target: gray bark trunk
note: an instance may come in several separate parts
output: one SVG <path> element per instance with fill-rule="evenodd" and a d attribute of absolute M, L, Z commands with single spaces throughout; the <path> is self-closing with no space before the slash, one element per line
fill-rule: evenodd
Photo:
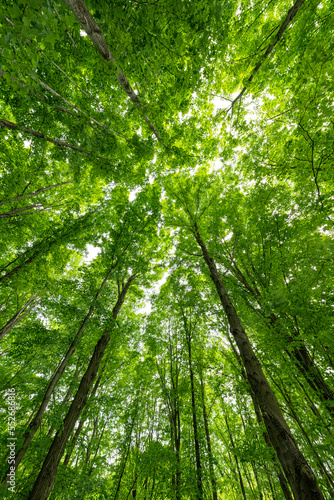
<path fill-rule="evenodd" d="M 24 456 L 34 436 L 41 424 L 43 416 L 46 410 L 52 395 L 60 378 L 64 372 L 71 357 L 75 351 L 75 348 L 77 341 L 80 337 L 86 325 L 94 310 L 94 305 L 91 305 L 72 342 L 67 352 L 50 381 L 45 393 L 41 404 L 36 415 L 32 421 L 24 436 L 24 441 L 22 447 L 17 453 L 15 459 L 15 466 L 16 470 Z M 100 294 L 118 263 L 118 260 L 111 268 L 94 297 L 93 302 L 97 300 Z M 9 468 L 4 478 L 5 484 L 8 484 L 9 478 L 8 474 L 9 472 Z"/>
<path fill-rule="evenodd" d="M 300 451 L 284 418 L 275 395 L 270 386 L 264 374 L 258 359 L 244 330 L 239 317 L 224 286 L 222 279 L 217 269 L 214 259 L 210 257 L 207 249 L 200 235 L 197 224 L 195 222 L 193 234 L 201 250 L 205 261 L 210 272 L 210 276 L 215 286 L 227 318 L 231 331 L 239 350 L 246 372 L 248 381 L 258 402 L 269 437 L 291 487 L 295 500 L 325 500 L 313 472 L 305 458 Z"/>
<path fill-rule="evenodd" d="M 108 45 L 103 37 L 101 29 L 94 19 L 82 0 L 64 0 L 80 24 L 82 28 L 88 35 L 96 49 L 104 60 L 112 62 L 116 66 L 118 71 L 117 78 L 118 82 L 134 104 L 136 104 L 142 107 L 142 105 L 137 94 L 133 90 L 127 78 L 119 66 L 110 50 Z M 162 142 L 162 140 L 153 124 L 151 122 L 146 114 L 144 118 L 153 133 L 160 142 Z"/>
<path fill-rule="evenodd" d="M 67 442 L 82 411 L 86 405 L 89 391 L 93 384 L 103 356 L 106 348 L 110 340 L 110 333 L 106 330 L 96 345 L 96 346 L 88 367 L 81 381 L 74 399 L 63 422 L 63 426 L 57 433 L 55 437 L 35 483 L 32 491 L 28 498 L 31 500 L 46 500 L 50 494 L 54 483 L 59 463 L 64 453 Z M 123 288 L 113 309 L 112 318 L 115 320 L 124 301 L 127 292 L 135 276 L 131 276 Z"/>

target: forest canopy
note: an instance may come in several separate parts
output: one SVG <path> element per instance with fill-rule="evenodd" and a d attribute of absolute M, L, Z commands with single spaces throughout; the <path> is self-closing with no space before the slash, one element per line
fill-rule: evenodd
<path fill-rule="evenodd" d="M 163 500 L 329 500 L 334 498 L 334 348 L 333 325 L 334 246 L 333 242 L 334 158 L 333 84 L 334 10 L 333 1 L 165 0 L 7 0 L 0 5 L 0 297 L 1 475 L 0 498 L 39 500 Z"/>

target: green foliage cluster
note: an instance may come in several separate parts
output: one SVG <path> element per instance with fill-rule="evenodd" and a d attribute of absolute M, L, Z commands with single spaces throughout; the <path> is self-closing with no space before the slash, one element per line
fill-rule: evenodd
<path fill-rule="evenodd" d="M 334 497 L 333 449 L 334 387 L 333 287 L 334 283 L 333 206 L 334 123 L 333 118 L 333 1 L 253 2 L 246 0 L 107 0 L 67 1 L 9 0 L 0 4 L 0 386 L 2 401 L 0 410 L 1 478 L 8 471 L 8 389 L 16 390 L 16 452 L 22 448 L 31 429 L 35 432 L 16 470 L 15 492 L 2 482 L 0 498 L 30 498 L 38 473 L 56 435 L 60 433 L 101 337 L 110 336 L 82 410 L 69 437 L 49 499 L 60 500 L 79 498 L 87 500 L 231 499 L 292 500 L 292 495 L 267 434 L 263 413 L 258 407 L 239 352 L 196 235 L 200 235 L 220 275 L 297 444 L 310 465 L 326 500 Z M 83 29 L 72 5 L 86 5 L 113 57 L 105 60 L 94 37 Z M 36 417 L 53 378 L 69 355 L 40 417 Z M 320 498 L 302 495 L 294 500 Z M 116 310 L 129 281 L 130 287 Z"/>

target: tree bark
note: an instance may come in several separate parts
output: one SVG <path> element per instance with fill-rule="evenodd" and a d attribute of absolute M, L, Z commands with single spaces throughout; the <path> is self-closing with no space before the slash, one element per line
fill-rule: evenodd
<path fill-rule="evenodd" d="M 210 477 L 212 489 L 212 496 L 213 500 L 218 500 L 217 493 L 217 484 L 214 471 L 213 462 L 213 457 L 211 445 L 211 440 L 209 427 L 208 422 L 208 418 L 205 401 L 205 392 L 202 373 L 202 368 L 201 373 L 200 382 L 202 398 L 203 417 L 205 429 L 209 461 L 209 467 Z"/>
<path fill-rule="evenodd" d="M 334 402 L 334 391 L 329 387 L 316 364 L 312 358 L 300 334 L 298 327 L 297 331 L 292 334 L 290 333 L 286 339 L 286 342 L 288 346 L 285 351 L 294 363 L 309 385 L 316 393 L 321 401 L 324 403 L 329 413 L 333 418 L 334 414 L 334 407 L 327 403 L 330 402 Z M 262 317 L 267 317 L 260 301 L 260 293 L 258 289 L 251 287 L 246 278 L 236 264 L 234 264 L 232 271 L 241 284 L 242 283 L 257 301 L 261 308 Z M 270 326 L 274 326 L 278 327 L 280 323 L 278 318 L 274 313 L 270 313 Z M 247 276 L 250 276 L 250 272 L 246 269 Z"/>
<path fill-rule="evenodd" d="M 43 399 L 36 415 L 30 424 L 24 435 L 24 441 L 22 447 L 17 453 L 15 459 L 15 468 L 17 469 L 27 450 L 34 436 L 41 424 L 43 416 L 46 410 L 52 395 L 60 378 L 63 374 L 71 357 L 74 353 L 76 349 L 76 344 L 88 322 L 88 321 L 92 314 L 95 306 L 91 305 L 74 338 L 64 357 L 50 381 L 45 393 Z M 108 273 L 104 279 L 99 289 L 96 293 L 93 300 L 93 304 L 95 303 L 106 284 L 119 261 L 119 259 L 112 265 Z M 7 485 L 9 481 L 9 467 L 3 480 Z"/>
<path fill-rule="evenodd" d="M 277 476 L 279 480 L 282 491 L 286 500 L 293 500 L 287 481 L 284 475 L 278 462 L 277 461 L 277 457 L 274 452 L 272 457 Z M 240 355 L 236 350 L 236 349 L 229 334 L 228 338 L 232 349 L 241 369 L 241 374 L 243 378 L 247 381 L 247 376 Z M 254 393 L 250 386 L 250 393 L 252 400 L 255 412 L 256 417 L 259 424 L 263 421 L 262 415 Z M 263 436 L 266 443 L 268 447 L 272 449 L 273 447 L 267 432 L 263 432 Z"/>
<path fill-rule="evenodd" d="M 128 439 L 128 443 L 127 445 L 125 454 L 121 464 L 121 470 L 117 485 L 116 491 L 114 496 L 114 500 L 117 500 L 120 489 L 123 476 L 127 462 L 132 440 L 132 435 L 135 422 L 135 418 L 133 416 L 131 423 L 131 425 Z M 136 483 L 138 475 L 136 475 L 135 480 L 130 490 L 130 492 Z"/>
<path fill-rule="evenodd" d="M 239 461 L 237 456 L 234 451 L 235 447 L 233 438 L 229 425 L 228 420 L 226 415 L 224 415 L 226 426 L 233 451 L 232 451 L 235 461 L 241 490 L 242 491 L 242 495 L 244 500 L 247 500 L 246 492 L 245 490 L 241 472 L 240 470 Z"/>
<path fill-rule="evenodd" d="M 303 4 L 305 0 L 297 0 L 294 5 L 290 9 L 286 17 L 281 25 L 277 34 L 274 41 L 268 46 L 265 53 L 262 58 L 257 64 L 253 70 L 251 75 L 246 82 L 251 83 L 254 77 L 261 67 L 266 59 L 267 59 L 281 39 L 284 33 L 296 15 L 298 11 Z M 231 107 L 233 111 L 233 107 L 236 103 L 244 94 L 247 90 L 246 85 L 232 102 Z"/>
<path fill-rule="evenodd" d="M 69 461 L 75 446 L 78 438 L 82 430 L 86 420 L 84 416 L 80 421 L 75 433 L 72 438 L 71 440 L 69 449 L 65 457 L 64 461 L 64 465 L 67 466 L 69 463 Z M 102 375 L 100 375 L 97 379 L 91 394 L 90 399 L 94 397 L 96 393 L 102 377 Z"/>
<path fill-rule="evenodd" d="M 179 371 L 177 360 L 177 356 L 176 354 L 175 367 L 175 373 L 174 370 L 172 341 L 169 337 L 170 365 L 170 376 L 172 389 L 170 399 L 170 416 L 171 424 L 172 444 L 175 449 L 176 464 L 175 481 L 175 494 L 176 500 L 180 500 L 181 498 L 180 487 L 181 483 L 180 450 L 181 436 L 180 413 L 179 398 L 178 393 Z"/>
<path fill-rule="evenodd" d="M 191 387 L 191 396 L 192 414 L 194 437 L 196 465 L 197 489 L 196 497 L 200 500 L 204 499 L 203 498 L 202 471 L 201 465 L 200 450 L 197 419 L 195 399 L 195 395 L 194 378 L 192 362 L 191 339 L 191 333 L 187 329 L 186 324 L 185 327 L 187 339 L 188 355 L 189 368 L 189 372 Z"/>
<path fill-rule="evenodd" d="M 255 395 L 260 408 L 269 437 L 291 487 L 295 500 L 325 500 L 311 468 L 295 442 L 290 429 L 283 416 L 276 397 L 267 380 L 257 357 L 245 332 L 239 317 L 226 290 L 213 258 L 211 258 L 198 230 L 197 222 L 195 223 L 193 233 L 210 272 L 210 276 L 215 286 L 227 318 L 233 336 L 235 340 L 246 371 L 248 381 Z"/>
<path fill-rule="evenodd" d="M 18 312 L 7 322 L 5 326 L 0 329 L 0 340 L 8 333 L 9 333 L 12 329 L 22 318 L 26 316 L 35 305 L 41 301 L 41 299 L 40 299 L 34 304 L 33 303 L 35 300 L 38 294 L 36 292 Z M 34 306 L 29 307 L 32 303 L 33 305 Z"/>
<path fill-rule="evenodd" d="M 118 71 L 117 78 L 118 81 L 121 86 L 133 103 L 142 107 L 142 105 L 137 94 L 133 90 L 127 78 L 119 66 L 110 50 L 108 45 L 103 37 L 101 29 L 94 19 L 82 0 L 64 0 L 80 24 L 82 28 L 88 35 L 96 49 L 104 60 L 112 62 L 116 66 Z M 144 114 L 144 118 L 153 133 L 159 141 L 163 144 L 162 140 L 155 127 L 151 122 L 148 116 Z"/>
<path fill-rule="evenodd" d="M 65 450 L 66 444 L 75 425 L 79 417 L 87 402 L 88 394 L 93 384 L 103 356 L 106 348 L 110 340 L 110 334 L 107 329 L 96 345 L 88 367 L 80 383 L 79 387 L 72 403 L 64 420 L 62 429 L 58 430 L 32 490 L 29 496 L 29 500 L 46 500 L 51 492 L 55 479 L 59 463 Z M 125 299 L 126 294 L 135 277 L 133 274 L 124 286 L 113 309 L 112 317 L 115 321 Z"/>

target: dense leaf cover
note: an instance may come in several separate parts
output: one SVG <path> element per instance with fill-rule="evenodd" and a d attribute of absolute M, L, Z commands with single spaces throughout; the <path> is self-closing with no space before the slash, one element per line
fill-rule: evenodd
<path fill-rule="evenodd" d="M 334 277 L 333 210 L 334 191 L 333 50 L 334 4 L 329 0 L 266 1 L 232 0 L 64 0 L 8 0 L 0 4 L 0 250 L 0 276 L 1 498 L 73 500 L 181 499 L 306 500 L 334 498 L 334 378 L 333 293 Z M 10 482 L 10 453 L 9 394 L 15 394 L 15 480 Z"/>

